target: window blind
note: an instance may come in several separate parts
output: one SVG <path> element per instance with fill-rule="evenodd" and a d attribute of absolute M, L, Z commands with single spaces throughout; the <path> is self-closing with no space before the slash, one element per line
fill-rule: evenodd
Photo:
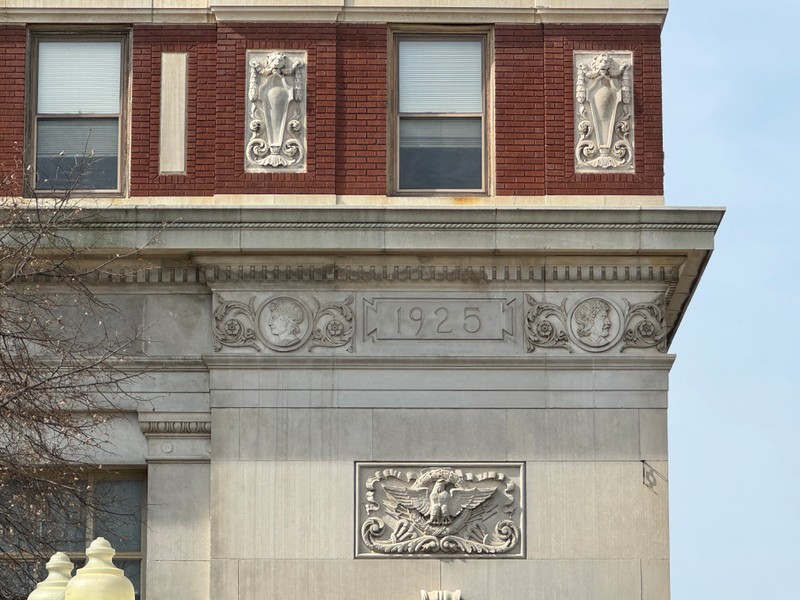
<path fill-rule="evenodd" d="M 481 113 L 483 109 L 482 75 L 482 43 L 478 40 L 405 40 L 399 42 L 399 108 L 401 113 Z"/>
<path fill-rule="evenodd" d="M 42 114 L 118 114 L 120 103 L 120 71 L 121 43 L 117 41 L 42 41 L 39 45 L 38 72 L 38 92 L 37 113 Z"/>

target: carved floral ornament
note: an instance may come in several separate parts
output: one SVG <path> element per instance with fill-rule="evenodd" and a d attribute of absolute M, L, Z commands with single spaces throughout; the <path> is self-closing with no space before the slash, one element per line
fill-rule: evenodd
<path fill-rule="evenodd" d="M 370 465 L 364 464 L 358 466 L 362 475 L 358 482 L 357 556 L 395 555 L 418 556 L 485 556 L 490 555 L 523 556 L 523 513 L 522 466 L 518 464 L 410 467 L 400 466 L 379 468 L 367 477 Z"/>
<path fill-rule="evenodd" d="M 597 54 L 589 52 L 575 52 L 575 124 L 576 128 L 575 165 L 576 172 L 634 172 L 632 75 L 632 52 L 604 52 Z"/>
<path fill-rule="evenodd" d="M 247 52 L 248 76 L 247 114 L 249 134 L 245 152 L 246 170 L 274 172 L 306 170 L 306 84 L 305 71 L 307 63 L 307 54 L 303 51 L 277 51 L 251 51 Z"/>
<path fill-rule="evenodd" d="M 267 349 L 279 352 L 286 352 L 305 347 L 310 351 L 317 347 L 330 348 L 343 348 L 351 352 L 355 326 L 352 295 L 341 302 L 332 302 L 321 306 L 315 298 L 310 300 L 311 305 L 299 297 L 276 295 L 259 302 L 256 296 L 251 296 L 248 301 L 226 300 L 221 296 L 217 296 L 217 305 L 213 314 L 214 351 L 219 352 L 223 347 L 236 348 L 249 348 L 259 352 Z"/>
<path fill-rule="evenodd" d="M 630 348 L 655 348 L 660 352 L 666 352 L 666 329 L 662 297 L 656 298 L 653 302 L 631 303 L 623 297 L 623 310 L 612 300 L 600 297 L 585 298 L 571 305 L 564 299 L 560 305 L 539 301 L 530 294 L 526 294 L 527 311 L 525 321 L 526 350 L 533 353 L 537 348 L 548 349 L 558 348 L 573 352 L 575 347 L 591 352 L 603 352 L 620 345 L 620 352 Z"/>

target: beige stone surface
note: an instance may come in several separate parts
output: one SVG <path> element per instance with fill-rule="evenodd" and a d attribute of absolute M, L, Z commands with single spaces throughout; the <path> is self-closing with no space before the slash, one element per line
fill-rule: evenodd
<path fill-rule="evenodd" d="M 147 559 L 145 583 L 146 581 L 145 595 L 150 598 L 168 598 L 172 600 L 207 600 L 212 597 L 216 600 L 218 596 L 209 596 L 210 576 L 210 561 L 182 561 L 174 560 L 162 561 Z"/>
<path fill-rule="evenodd" d="M 187 111 L 187 103 L 188 91 L 187 87 L 188 55 L 184 52 L 163 52 L 161 59 L 161 85 L 160 96 L 161 102 L 159 120 L 160 130 L 159 153 L 159 173 L 164 174 L 184 174 L 186 167 Z"/>
<path fill-rule="evenodd" d="M 661 479 L 653 490 L 645 485 L 642 462 L 531 462 L 527 463 L 528 545 L 528 559 L 613 559 L 668 558 L 668 499 L 666 483 Z M 664 468 L 657 463 L 655 468 Z"/>
<path fill-rule="evenodd" d="M 147 544 L 147 556 L 149 561 L 206 561 L 210 560 L 210 466 L 206 463 L 156 463 L 149 465 L 148 474 L 147 523 L 148 527 Z M 159 590 L 159 595 L 165 594 Z"/>
<path fill-rule="evenodd" d="M 440 566 L 439 561 L 417 560 L 363 560 L 344 559 L 340 560 L 239 560 L 239 592 L 241 598 L 323 598 L 357 600 L 413 600 L 419 597 L 420 589 L 437 589 Z"/>
<path fill-rule="evenodd" d="M 449 590 L 461 589 L 464 598 L 501 598 L 505 600 L 641 600 L 641 586 L 638 560 L 489 560 L 485 561 L 449 561 L 442 564 L 441 575 L 441 588 Z"/>
<path fill-rule="evenodd" d="M 213 461 L 211 470 L 212 488 L 212 555 L 216 558 L 294 558 L 343 559 L 353 556 L 353 487 L 354 465 L 349 461 Z"/>
<path fill-rule="evenodd" d="M 646 559 L 641 561 L 642 575 L 642 592 L 641 596 L 642 600 L 670 600 L 670 562 L 666 559 Z"/>

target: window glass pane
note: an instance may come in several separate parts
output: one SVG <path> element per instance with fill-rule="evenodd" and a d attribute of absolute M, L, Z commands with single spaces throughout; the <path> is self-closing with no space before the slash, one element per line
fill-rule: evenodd
<path fill-rule="evenodd" d="M 400 121 L 399 185 L 401 189 L 409 190 L 416 189 L 468 189 L 477 190 L 482 188 L 482 126 L 480 118 L 405 118 Z"/>
<path fill-rule="evenodd" d="M 135 600 L 139 600 L 141 596 L 141 560 L 125 560 L 113 559 L 116 566 L 124 571 L 124 575 L 132 582 L 134 588 Z"/>
<path fill-rule="evenodd" d="M 118 119 L 39 119 L 37 125 L 36 169 L 37 189 L 63 189 L 74 186 L 81 189 L 117 189 Z"/>
<path fill-rule="evenodd" d="M 96 503 L 104 508 L 96 513 L 95 518 L 94 537 L 105 537 L 117 552 L 139 551 L 141 547 L 141 514 L 143 491 L 143 480 L 97 480 L 96 485 Z"/>
<path fill-rule="evenodd" d="M 426 41 L 408 40 L 399 42 L 399 108 L 401 113 L 481 113 L 483 109 L 482 84 L 482 43 L 478 40 L 440 40 Z"/>
<path fill-rule="evenodd" d="M 38 86 L 38 113 L 43 114 L 85 114 L 89 113 L 118 114 L 120 99 L 120 74 L 121 42 L 117 41 L 72 42 L 66 41 L 41 41 L 39 45 Z"/>

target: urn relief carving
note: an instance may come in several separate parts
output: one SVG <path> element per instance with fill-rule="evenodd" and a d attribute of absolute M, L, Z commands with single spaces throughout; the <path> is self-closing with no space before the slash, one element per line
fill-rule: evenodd
<path fill-rule="evenodd" d="M 248 67 L 248 92 L 247 103 L 248 137 L 245 154 L 246 170 L 275 172 L 290 171 L 304 171 L 306 166 L 306 82 L 305 75 L 307 56 L 303 51 L 249 51 L 247 55 Z"/>
<path fill-rule="evenodd" d="M 575 52 L 575 168 L 576 172 L 634 172 L 632 57 L 632 52 Z"/>

